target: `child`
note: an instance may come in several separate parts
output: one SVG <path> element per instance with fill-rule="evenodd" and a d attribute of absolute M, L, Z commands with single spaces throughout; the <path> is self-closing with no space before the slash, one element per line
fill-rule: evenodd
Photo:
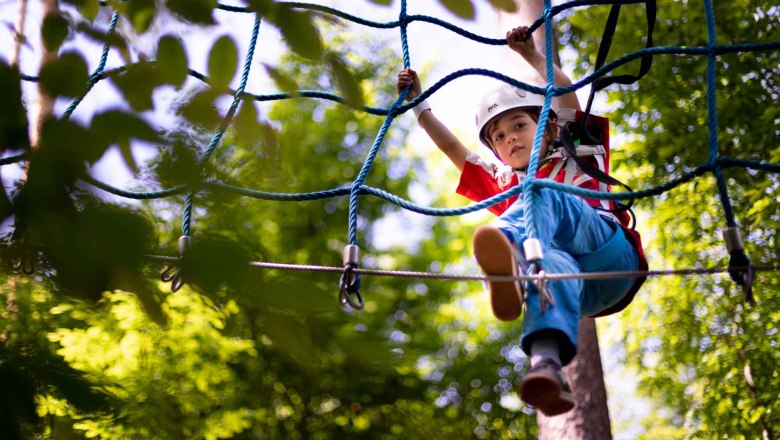
<path fill-rule="evenodd" d="M 629 303 L 644 279 L 623 278 L 607 280 L 568 279 L 548 282 L 543 292 L 533 283 L 527 283 L 521 347 L 531 357 L 531 367 L 523 377 L 520 387 L 520 398 L 549 416 L 561 414 L 574 408 L 573 397 L 560 367 L 570 362 L 576 353 L 579 320 L 581 316 L 601 316 L 619 311 Z M 526 92 L 508 85 L 503 85 L 483 98 L 477 116 L 479 138 L 504 165 L 490 164 L 469 150 L 435 117 L 427 103 L 421 103 L 413 109 L 422 128 L 462 173 L 457 192 L 474 201 L 484 200 L 522 182 L 527 168 L 544 97 Z M 583 198 L 555 190 L 541 188 L 535 213 L 540 227 L 536 237 L 543 246 L 542 268 L 548 273 L 567 273 L 646 270 L 647 266 L 638 234 L 627 226 L 630 220 L 625 212 L 615 213 L 594 208 L 615 207 L 615 203 Z M 516 197 L 488 208 L 499 218 L 491 225 L 478 228 L 473 237 L 474 254 L 481 269 L 488 275 L 516 275 L 519 269 L 528 272 L 521 249 L 527 237 L 524 216 L 526 208 L 522 197 Z M 560 131 L 555 113 L 550 110 L 541 147 L 538 178 L 549 178 L 589 189 L 608 190 L 606 186 L 574 167 L 564 165 L 564 154 L 551 152 Z M 513 282 L 488 281 L 488 287 L 493 313 L 498 319 L 507 321 L 517 319 L 523 310 L 523 286 Z M 509 47 L 520 54 L 540 75 L 545 76 L 545 56 L 537 51 L 527 27 L 519 27 L 506 33 Z M 420 80 L 412 69 L 399 72 L 397 88 L 410 87 L 409 101 L 421 93 Z M 559 97 L 559 112 L 571 120 L 580 107 L 575 92 Z M 554 70 L 555 86 L 570 86 L 571 80 L 556 66 Z M 564 167 L 573 171 L 564 177 Z"/>

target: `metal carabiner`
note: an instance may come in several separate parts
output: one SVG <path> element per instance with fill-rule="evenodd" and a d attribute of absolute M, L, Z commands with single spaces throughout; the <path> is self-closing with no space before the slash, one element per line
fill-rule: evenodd
<path fill-rule="evenodd" d="M 754 266 L 745 252 L 744 243 L 742 239 L 740 229 L 736 226 L 730 227 L 723 231 L 723 236 L 727 250 L 730 256 L 729 263 L 729 273 L 733 281 L 742 287 L 747 304 L 751 306 L 755 305 L 755 301 L 752 290 L 752 287 L 755 275 L 755 270 Z"/>
<path fill-rule="evenodd" d="M 164 268 L 161 274 L 161 280 L 166 283 L 173 281 L 178 275 L 179 268 L 179 264 L 177 260 L 177 262 L 171 264 Z"/>
<path fill-rule="evenodd" d="M 539 277 L 534 283 L 539 291 L 540 299 L 540 307 L 542 315 L 546 312 L 546 305 L 548 304 L 553 307 L 556 305 L 554 298 L 552 294 L 547 287 L 547 282 L 546 273 L 543 269 L 539 269 L 539 270 L 535 275 Z M 537 265 L 538 268 L 542 266 Z"/>
<path fill-rule="evenodd" d="M 354 310 L 362 310 L 364 306 L 364 301 L 362 296 L 359 291 L 360 281 L 359 274 L 353 272 L 357 265 L 351 264 L 346 264 L 340 280 L 340 284 L 339 301 L 341 305 L 349 305 Z M 352 299 L 354 295 L 355 300 Z"/>
<path fill-rule="evenodd" d="M 13 252 L 15 254 L 12 258 L 11 265 L 11 269 L 16 272 L 20 272 L 29 276 L 35 274 L 35 258 L 34 251 L 26 248 L 19 244 Z"/>

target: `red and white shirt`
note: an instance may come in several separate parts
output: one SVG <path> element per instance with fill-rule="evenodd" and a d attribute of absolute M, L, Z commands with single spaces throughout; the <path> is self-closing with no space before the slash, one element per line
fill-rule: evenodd
<path fill-rule="evenodd" d="M 506 165 L 486 161 L 474 152 L 468 153 L 456 192 L 475 202 L 479 202 L 501 193 L 521 183 L 526 176 L 524 171 L 512 169 Z M 542 179 L 551 179 L 560 183 L 598 191 L 609 191 L 609 186 L 583 173 L 576 167 L 575 172 L 565 173 L 566 167 L 576 166 L 573 160 L 565 160 L 562 155 L 553 154 L 545 160 L 536 173 L 536 177 Z M 639 271 L 645 271 L 649 268 L 641 242 L 641 237 L 637 231 L 629 227 L 630 217 L 626 211 L 613 213 L 597 211 L 601 214 L 613 218 L 619 222 L 628 240 L 636 250 L 639 257 Z M 637 278 L 629 293 L 618 303 L 595 316 L 604 316 L 621 310 L 627 306 L 643 283 L 646 278 Z M 517 195 L 488 208 L 490 212 L 499 216 L 517 200 Z M 594 207 L 615 208 L 614 202 L 582 197 L 589 205 Z M 595 156 L 586 156 L 585 160 L 598 161 Z M 603 169 L 609 170 L 604 164 L 593 163 Z M 608 152 L 607 154 L 606 161 L 608 165 Z"/>

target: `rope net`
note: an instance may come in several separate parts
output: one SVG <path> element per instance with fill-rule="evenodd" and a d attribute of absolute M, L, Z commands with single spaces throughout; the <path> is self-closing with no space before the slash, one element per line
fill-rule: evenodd
<path fill-rule="evenodd" d="M 358 206 L 362 196 L 373 196 L 412 212 L 430 216 L 457 216 L 481 210 L 521 194 L 528 206 L 527 217 L 529 237 L 535 237 L 538 227 L 534 212 L 540 188 L 549 188 L 585 197 L 606 200 L 627 201 L 656 196 L 707 174 L 712 174 L 716 179 L 719 198 L 727 228 L 725 236 L 732 261 L 728 270 L 749 295 L 754 270 L 776 270 L 770 266 L 754 267 L 746 257 L 730 200 L 723 169 L 735 167 L 779 173 L 780 163 L 724 157 L 719 154 L 717 113 L 715 96 L 717 56 L 729 53 L 774 51 L 780 48 L 780 41 L 731 45 L 718 45 L 716 39 L 714 10 L 711 0 L 701 0 L 707 19 L 707 44 L 703 46 L 648 47 L 621 56 L 567 87 L 558 87 L 553 84 L 553 44 L 552 19 L 570 8 L 596 5 L 613 5 L 634 4 L 655 9 L 655 0 L 576 0 L 555 6 L 545 0 L 543 14 L 529 28 L 530 33 L 544 26 L 547 80 L 545 87 L 534 86 L 490 69 L 468 68 L 450 73 L 426 89 L 410 102 L 404 103 L 409 90 L 403 90 L 395 100 L 383 107 L 359 106 L 355 110 L 382 117 L 383 121 L 360 170 L 352 181 L 341 186 L 314 192 L 292 193 L 271 192 L 232 185 L 216 180 L 202 180 L 196 185 L 184 185 L 147 191 L 131 191 L 119 188 L 85 174 L 80 179 L 97 188 L 126 199 L 149 200 L 185 195 L 182 217 L 182 236 L 179 242 L 180 257 L 186 252 L 191 242 L 194 206 L 201 191 L 222 191 L 260 200 L 295 202 L 340 197 L 349 197 L 348 231 L 341 285 L 341 301 L 357 308 L 363 305 L 357 288 L 360 274 L 433 277 L 429 274 L 358 269 Z M 707 161 L 679 176 L 660 185 L 638 191 L 614 192 L 606 193 L 574 187 L 534 177 L 545 124 L 540 124 L 535 137 L 527 177 L 523 183 L 484 201 L 455 208 L 441 208 L 419 205 L 398 195 L 365 184 L 385 138 L 395 119 L 451 82 L 464 76 L 484 76 L 545 97 L 540 120 L 546 120 L 553 98 L 597 83 L 617 68 L 635 60 L 651 58 L 658 55 L 680 55 L 706 58 L 706 89 L 708 112 L 708 139 L 709 153 Z M 238 85 L 237 89 L 227 89 L 233 97 L 231 104 L 198 160 L 201 166 L 207 163 L 220 144 L 242 101 L 274 101 L 301 97 L 328 100 L 348 106 L 347 98 L 325 91 L 311 90 L 257 95 L 246 90 L 260 31 L 261 17 L 249 8 L 218 4 L 220 10 L 237 14 L 256 14 Z M 496 46 L 506 45 L 506 39 L 484 37 L 437 18 L 424 15 L 407 14 L 407 0 L 400 0 L 397 20 L 386 22 L 371 21 L 330 7 L 300 2 L 279 2 L 278 7 L 312 11 L 371 28 L 398 31 L 403 68 L 411 67 L 407 27 L 414 22 L 426 23 L 482 44 Z M 70 117 L 96 83 L 126 71 L 130 65 L 108 70 L 105 65 L 109 52 L 116 49 L 109 44 L 121 15 L 113 10 L 106 32 L 107 37 L 97 67 L 92 73 L 82 95 L 73 100 L 62 115 L 65 120 Z M 680 270 L 645 272 L 620 276 L 640 276 L 670 274 L 714 273 L 711 271 Z M 318 270 L 313 266 L 299 266 L 269 263 L 254 263 L 261 268 Z M 163 277 L 176 291 L 183 282 L 177 271 L 168 269 Z M 206 75 L 190 68 L 187 74 L 207 85 L 213 85 L 213 80 Z M 28 160 L 27 154 L 0 158 L 0 166 Z M 34 82 L 39 78 L 21 74 L 22 80 Z M 609 274 L 578 274 L 583 278 L 605 276 Z M 456 279 L 488 279 L 484 277 L 467 275 Z M 515 279 L 534 280 L 533 276 Z M 327 272 L 339 268 L 323 268 Z"/>

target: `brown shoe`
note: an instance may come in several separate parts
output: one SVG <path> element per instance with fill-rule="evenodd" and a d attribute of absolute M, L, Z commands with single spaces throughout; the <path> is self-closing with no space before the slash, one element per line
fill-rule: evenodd
<path fill-rule="evenodd" d="M 536 365 L 530 368 L 528 372 L 524 375 L 520 387 L 520 396 L 523 401 L 530 405 L 535 407 L 544 414 L 548 416 L 556 416 L 567 412 L 574 408 L 575 404 L 571 390 L 562 372 L 561 366 L 552 359 L 543 359 Z"/>
<path fill-rule="evenodd" d="M 473 237 L 473 244 L 475 257 L 481 269 L 486 275 L 509 276 L 517 276 L 517 265 L 514 258 L 512 244 L 499 229 L 491 226 L 481 226 L 476 231 Z M 494 316 L 500 320 L 509 321 L 517 319 L 522 314 L 522 296 L 517 281 L 487 281 Z"/>

